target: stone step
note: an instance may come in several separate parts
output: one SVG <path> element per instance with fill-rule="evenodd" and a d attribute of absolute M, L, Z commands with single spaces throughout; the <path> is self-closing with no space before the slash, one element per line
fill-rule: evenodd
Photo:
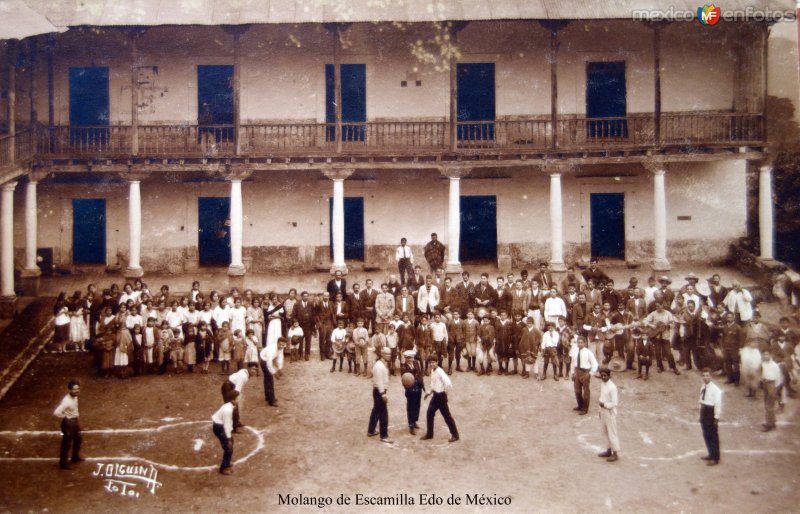
<path fill-rule="evenodd" d="M 0 400 L 7 393 L 42 350 L 53 337 L 53 315 L 52 310 L 55 298 L 39 298 L 32 302 L 20 313 L 13 320 L 0 335 Z"/>

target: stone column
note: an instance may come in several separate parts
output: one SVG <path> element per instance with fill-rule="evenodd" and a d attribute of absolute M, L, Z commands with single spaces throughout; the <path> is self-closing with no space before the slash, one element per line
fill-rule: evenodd
<path fill-rule="evenodd" d="M 353 174 L 354 170 L 332 169 L 323 171 L 324 175 L 333 181 L 333 200 L 331 226 L 333 249 L 333 261 L 331 267 L 332 274 L 336 271 L 341 271 L 344 275 L 348 272 L 345 260 L 344 249 L 345 243 L 344 190 L 344 180 Z"/>
<path fill-rule="evenodd" d="M 35 174 L 31 174 L 26 189 L 25 218 L 26 240 L 25 267 L 21 270 L 20 279 L 23 294 L 27 296 L 34 296 L 38 295 L 39 281 L 42 272 L 37 263 L 38 225 L 37 184 L 40 177 Z"/>
<path fill-rule="evenodd" d="M 759 182 L 759 222 L 760 260 L 774 260 L 773 245 L 773 210 L 772 187 L 772 165 L 765 165 L 760 167 Z"/>
<path fill-rule="evenodd" d="M 463 269 L 460 262 L 460 258 L 459 254 L 460 246 L 460 179 L 464 176 L 468 174 L 470 170 L 462 168 L 451 168 L 445 167 L 440 170 L 441 174 L 449 179 L 448 222 L 448 232 L 447 261 L 445 265 L 445 271 L 448 273 L 460 273 Z"/>
<path fill-rule="evenodd" d="M 661 162 L 652 162 L 644 165 L 653 175 L 653 183 L 654 187 L 653 194 L 654 222 L 654 258 L 651 266 L 654 271 L 669 271 L 671 266 L 667 258 L 666 242 L 667 240 L 667 227 L 666 200 L 665 183 L 666 165 Z"/>
<path fill-rule="evenodd" d="M 133 280 L 140 277 L 144 274 L 143 270 L 140 264 L 141 246 L 141 203 L 140 182 L 139 178 L 129 180 L 129 258 L 128 266 L 124 272 L 126 279 Z"/>
<path fill-rule="evenodd" d="M 7 318 L 13 317 L 16 309 L 16 297 L 14 285 L 14 259 L 13 236 L 13 212 L 14 190 L 17 184 L 16 182 L 9 182 L 2 185 L 2 198 L 0 208 L 0 317 Z"/>
<path fill-rule="evenodd" d="M 550 267 L 553 272 L 565 272 L 566 268 L 563 257 L 563 215 L 562 196 L 561 179 L 562 173 L 559 171 L 555 172 L 550 172 L 550 213 L 551 252 Z"/>
<path fill-rule="evenodd" d="M 242 177 L 230 178 L 231 187 L 230 200 L 230 219 L 231 253 L 231 262 L 228 271 L 228 276 L 242 276 L 246 273 L 242 258 L 243 232 L 243 222 Z"/>

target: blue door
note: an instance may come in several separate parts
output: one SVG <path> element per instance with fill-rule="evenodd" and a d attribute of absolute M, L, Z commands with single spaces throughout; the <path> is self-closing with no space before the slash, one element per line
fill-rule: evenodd
<path fill-rule="evenodd" d="M 594 118 L 626 118 L 626 94 L 625 61 L 616 61 L 614 62 L 587 62 L 586 114 L 588 119 L 587 124 L 587 136 L 591 138 L 621 139 L 627 137 L 627 121 L 623 119 L 599 120 L 590 120 Z"/>
<path fill-rule="evenodd" d="M 364 201 L 363 197 L 344 197 L 344 204 L 345 232 L 345 259 L 350 260 L 364 260 Z M 333 258 L 333 244 L 332 223 L 333 199 L 329 199 L 330 239 L 330 257 Z"/>
<path fill-rule="evenodd" d="M 624 193 L 619 193 L 590 194 L 590 205 L 591 249 L 592 257 L 608 257 L 625 259 L 625 231 L 624 208 Z"/>
<path fill-rule="evenodd" d="M 96 147 L 101 146 L 109 140 L 109 76 L 107 67 L 74 67 L 69 69 L 69 121 L 72 128 L 70 134 L 71 144 Z"/>
<path fill-rule="evenodd" d="M 233 101 L 233 81 L 234 67 L 230 65 L 197 65 L 198 95 L 198 113 L 199 137 L 207 133 L 213 134 L 217 142 L 226 142 L 233 141 L 234 110 Z M 225 127 L 218 127 L 221 125 L 228 125 Z"/>
<path fill-rule="evenodd" d="M 363 141 L 365 134 L 366 110 L 366 64 L 340 64 L 341 84 L 342 114 L 343 127 L 342 132 L 342 138 L 343 142 Z M 326 123 L 335 125 L 335 99 L 334 66 L 330 64 L 325 64 L 326 92 Z M 335 126 L 329 126 L 326 133 L 326 140 L 331 141 L 335 140 Z"/>
<path fill-rule="evenodd" d="M 470 63 L 457 65 L 457 122 L 473 122 L 458 125 L 458 139 L 463 141 L 494 140 L 494 126 L 492 122 L 495 118 L 495 63 Z M 489 122 L 487 123 L 474 123 L 476 122 Z"/>
<path fill-rule="evenodd" d="M 106 205 L 104 199 L 73 199 L 73 264 L 106 264 Z"/>
<path fill-rule="evenodd" d="M 231 258 L 230 227 L 230 199 L 226 197 L 198 197 L 199 229 L 198 242 L 199 264 L 205 266 L 230 266 Z"/>
<path fill-rule="evenodd" d="M 460 234 L 459 257 L 462 262 L 477 261 L 496 261 L 497 255 L 497 237 L 496 196 L 460 196 Z"/>

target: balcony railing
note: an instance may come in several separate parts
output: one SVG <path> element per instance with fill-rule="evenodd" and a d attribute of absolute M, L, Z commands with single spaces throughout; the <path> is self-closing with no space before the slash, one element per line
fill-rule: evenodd
<path fill-rule="evenodd" d="M 451 141 L 451 126 L 445 121 L 381 121 L 358 123 L 343 123 L 338 134 L 336 124 L 307 122 L 302 123 L 244 124 L 239 127 L 238 147 L 234 125 L 143 125 L 136 127 L 137 142 L 133 141 L 133 129 L 129 126 L 99 126 L 89 127 L 55 126 L 18 131 L 15 138 L 0 135 L 0 165 L 11 164 L 10 145 L 14 144 L 15 162 L 37 155 L 51 159 L 88 157 L 107 158 L 138 156 L 145 157 L 264 157 L 308 155 L 334 156 L 341 154 L 433 154 L 452 151 L 473 153 L 510 151 L 549 152 L 643 149 L 694 146 L 738 146 L 763 144 L 765 119 L 759 114 L 713 112 L 709 113 L 662 113 L 660 125 L 660 139 L 656 141 L 655 116 L 649 113 L 612 118 L 561 117 L 554 126 L 548 118 L 460 122 L 455 127 L 455 145 Z"/>

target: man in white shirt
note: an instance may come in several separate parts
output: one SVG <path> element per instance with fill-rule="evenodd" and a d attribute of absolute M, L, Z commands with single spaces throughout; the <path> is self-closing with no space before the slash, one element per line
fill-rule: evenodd
<path fill-rule="evenodd" d="M 734 281 L 731 289 L 726 296 L 723 302 L 728 311 L 735 314 L 735 319 L 742 324 L 749 322 L 753 318 L 752 296 L 748 290 L 742 288 L 739 282 Z"/>
<path fill-rule="evenodd" d="M 702 457 L 702 459 L 708 461 L 707 465 L 711 466 L 719 464 L 720 459 L 720 455 L 718 429 L 718 422 L 721 414 L 722 404 L 722 392 L 718 386 L 712 381 L 710 368 L 704 368 L 702 371 L 702 377 L 704 384 L 701 389 L 701 393 L 699 401 L 700 407 L 700 422 L 704 439 L 708 452 L 707 456 Z"/>
<path fill-rule="evenodd" d="M 62 400 L 54 412 L 55 417 L 61 418 L 61 425 L 62 439 L 60 449 L 60 459 L 59 464 L 61 469 L 66 470 L 73 469 L 67 459 L 70 449 L 72 445 L 72 454 L 71 463 L 74 464 L 85 460 L 80 457 L 80 451 L 82 440 L 79 420 L 78 399 L 80 391 L 80 384 L 78 380 L 74 379 L 68 382 L 67 387 L 69 392 Z"/>
<path fill-rule="evenodd" d="M 782 373 L 779 366 L 772 358 L 771 353 L 769 349 L 762 351 L 761 378 L 762 385 L 764 392 L 764 400 L 766 419 L 766 423 L 763 424 L 763 431 L 768 432 L 776 429 L 775 406 L 777 399 L 777 391 L 783 380 Z"/>
<path fill-rule="evenodd" d="M 236 390 L 230 392 L 227 402 L 212 415 L 212 428 L 213 432 L 220 442 L 223 452 L 223 456 L 219 471 L 221 474 L 228 475 L 232 474 L 231 463 L 233 452 L 233 413 L 237 403 L 239 394 Z"/>
<path fill-rule="evenodd" d="M 557 349 L 559 345 L 560 335 L 556 329 L 556 325 L 552 322 L 547 322 L 547 330 L 542 337 L 542 344 L 543 366 L 540 380 L 545 380 L 548 366 L 552 363 L 553 373 L 553 377 L 555 381 L 558 381 L 558 362 Z"/>
<path fill-rule="evenodd" d="M 279 337 L 277 341 L 277 347 L 272 345 L 268 345 L 263 348 L 259 354 L 261 361 L 261 366 L 263 373 L 265 398 L 269 406 L 277 407 L 278 403 L 275 397 L 274 382 L 274 377 L 277 376 L 279 371 L 277 361 L 278 355 L 283 352 L 286 345 L 287 339 L 283 337 Z"/>
<path fill-rule="evenodd" d="M 437 313 L 434 316 L 434 321 L 429 324 L 433 341 L 434 351 L 438 358 L 438 364 L 440 367 L 447 352 L 448 340 L 448 336 L 447 325 L 442 320 L 441 315 Z"/>
<path fill-rule="evenodd" d="M 436 357 L 432 355 L 428 359 L 431 370 L 430 392 L 425 394 L 425 399 L 433 395 L 427 410 L 427 425 L 426 434 L 420 439 L 425 440 L 433 439 L 434 432 L 434 418 L 437 411 L 441 412 L 450 432 L 449 442 L 455 442 L 459 440 L 459 434 L 454 420 L 449 410 L 447 392 L 452 387 L 452 383 L 449 377 L 440 366 Z"/>
<path fill-rule="evenodd" d="M 413 254 L 410 247 L 407 244 L 407 238 L 401 238 L 400 246 L 396 250 L 396 259 L 398 266 L 400 280 L 401 284 L 406 285 L 409 277 L 413 272 Z"/>
<path fill-rule="evenodd" d="M 556 287 L 550 287 L 549 297 L 545 300 L 544 307 L 544 317 L 546 322 L 555 324 L 560 316 L 567 317 L 567 309 L 564 300 L 560 297 L 558 295 Z"/>
<path fill-rule="evenodd" d="M 242 369 L 230 375 L 226 381 L 221 385 L 221 394 L 224 402 L 228 402 L 233 391 L 237 391 L 239 395 L 243 395 L 244 386 L 246 385 L 249 379 L 249 371 L 246 369 Z M 240 396 L 234 407 L 232 415 L 233 417 L 233 430 L 238 432 L 241 427 L 244 427 L 240 420 L 239 407 L 239 403 L 243 403 L 243 396 Z"/>
<path fill-rule="evenodd" d="M 611 372 L 608 368 L 602 367 L 600 371 L 601 380 L 599 404 L 600 410 L 599 415 L 601 422 L 601 430 L 607 444 L 607 450 L 597 455 L 604 458 L 609 462 L 618 461 L 619 441 L 617 430 L 617 407 L 619 403 L 617 386 L 610 379 Z"/>
<path fill-rule="evenodd" d="M 386 363 L 391 356 L 391 352 L 388 347 L 384 347 L 381 351 L 381 358 L 376 361 L 372 371 L 373 375 L 372 379 L 373 385 L 373 407 L 370 416 L 368 426 L 368 436 L 371 437 L 379 434 L 375 430 L 377 425 L 379 424 L 380 436 L 381 442 L 392 444 L 394 442 L 388 438 L 388 396 L 389 372 Z"/>
<path fill-rule="evenodd" d="M 578 347 L 572 356 L 572 377 L 574 384 L 574 390 L 577 403 L 577 407 L 573 409 L 581 415 L 587 414 L 590 400 L 590 377 L 598 370 L 598 364 L 594 353 L 588 349 L 588 344 L 585 336 L 578 336 Z"/>

